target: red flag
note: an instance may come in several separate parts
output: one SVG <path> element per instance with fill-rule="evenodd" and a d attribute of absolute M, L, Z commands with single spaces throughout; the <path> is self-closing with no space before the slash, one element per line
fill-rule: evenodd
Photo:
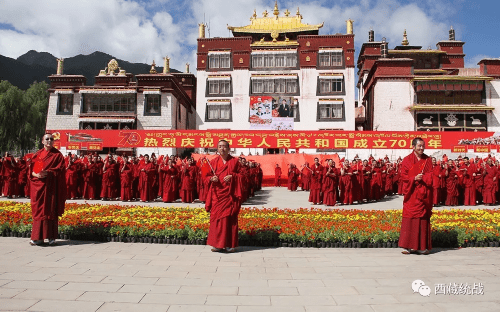
<path fill-rule="evenodd" d="M 201 174 L 202 176 L 206 176 L 212 172 L 210 165 L 208 162 L 209 161 L 205 158 L 202 158 L 201 161 L 201 168 L 200 166 Z"/>
<path fill-rule="evenodd" d="M 42 171 L 44 166 L 44 162 L 40 160 L 37 160 L 34 165 L 33 170 L 34 173 L 37 174 Z"/>

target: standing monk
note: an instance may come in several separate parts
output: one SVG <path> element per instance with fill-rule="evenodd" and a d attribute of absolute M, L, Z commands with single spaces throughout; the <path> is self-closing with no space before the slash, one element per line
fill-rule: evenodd
<path fill-rule="evenodd" d="M 464 205 L 469 206 L 476 206 L 476 193 L 475 178 L 477 170 L 475 165 L 469 161 L 468 157 L 465 157 L 465 168 L 463 177 L 464 185 Z"/>
<path fill-rule="evenodd" d="M 66 198 L 65 171 L 65 163 L 63 155 L 57 149 L 53 147 L 54 139 L 51 134 L 44 134 L 42 141 L 44 148 L 35 153 L 30 170 L 31 190 L 30 196 L 31 202 L 33 224 L 30 245 L 39 245 L 43 243 L 44 239 L 49 239 L 49 245 L 54 245 L 58 232 L 58 217 L 64 213 L 64 207 Z"/>
<path fill-rule="evenodd" d="M 301 187 L 303 191 L 309 191 L 310 189 L 310 184 L 311 170 L 309 167 L 309 163 L 307 162 L 305 162 L 304 167 L 301 172 Z"/>
<path fill-rule="evenodd" d="M 333 160 L 329 159 L 328 162 L 328 166 L 324 170 L 325 172 L 323 180 L 323 204 L 329 206 L 335 206 L 337 203 L 337 196 L 338 178 L 339 174 L 337 169 Z"/>
<path fill-rule="evenodd" d="M 323 168 L 319 163 L 319 159 L 315 157 L 314 162 L 315 162 L 312 169 L 311 178 L 311 188 L 309 196 L 309 202 L 311 202 L 314 204 L 320 204 L 322 201 L 322 193 L 321 195 L 322 185 Z"/>
<path fill-rule="evenodd" d="M 274 186 L 276 187 L 280 187 L 281 185 L 281 177 L 282 171 L 279 165 L 280 164 L 276 164 L 275 171 L 275 177 Z"/>
<path fill-rule="evenodd" d="M 399 246 L 405 249 L 401 252 L 404 254 L 417 253 L 427 255 L 432 247 L 431 244 L 431 229 L 430 218 L 432 214 L 433 199 L 432 174 L 432 164 L 430 158 L 424 153 L 425 143 L 422 139 L 418 137 L 412 140 L 413 152 L 409 155 L 405 157 L 401 165 L 401 177 L 403 184 L 403 193 L 404 197 L 403 202 L 403 211 L 401 229 L 399 241 Z"/>
<path fill-rule="evenodd" d="M 207 245 L 213 246 L 212 251 L 217 252 L 227 251 L 228 252 L 234 252 L 236 247 L 238 247 L 238 216 L 241 206 L 241 198 L 242 194 L 239 171 L 240 164 L 237 158 L 233 157 L 229 154 L 230 147 L 228 142 L 224 140 L 220 140 L 217 145 L 219 156 L 210 161 L 212 171 L 205 178 L 208 183 L 208 190 L 205 207 L 206 211 L 210 213 L 210 226 L 207 241 Z"/>
<path fill-rule="evenodd" d="M 484 175 L 483 194 L 483 203 L 486 205 L 491 205 L 495 204 L 496 200 L 496 193 L 497 187 L 496 189 L 498 169 L 493 163 L 492 159 L 488 157 L 486 164 L 483 175 Z"/>
<path fill-rule="evenodd" d="M 15 164 L 13 156 L 6 152 L 4 160 L 2 169 L 3 173 L 3 180 L 4 184 L 3 187 L 3 195 L 7 197 L 7 198 L 11 198 L 15 196 L 17 185 L 17 174 L 16 169 L 17 165 Z"/>
<path fill-rule="evenodd" d="M 149 156 L 147 153 L 144 157 L 144 164 L 140 166 L 139 186 L 140 196 L 141 202 L 148 202 L 154 200 L 156 196 L 153 192 L 152 184 L 153 182 L 153 176 L 155 173 L 155 166 L 149 160 Z"/>

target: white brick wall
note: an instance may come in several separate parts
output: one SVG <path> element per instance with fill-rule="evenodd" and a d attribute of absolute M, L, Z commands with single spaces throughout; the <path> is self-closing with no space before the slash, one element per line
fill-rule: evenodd
<path fill-rule="evenodd" d="M 500 79 L 496 79 L 485 83 L 486 103 L 487 106 L 491 106 L 495 108 L 493 111 L 487 113 L 487 121 L 488 131 L 496 132 L 500 132 Z"/>
<path fill-rule="evenodd" d="M 56 130 L 71 129 L 78 129 L 78 116 L 80 112 L 80 102 L 81 94 L 77 93 L 73 96 L 73 115 L 57 115 L 58 95 L 59 94 L 51 93 L 49 97 L 49 101 L 47 119 L 46 129 Z"/>
<path fill-rule="evenodd" d="M 401 80 L 378 80 L 374 87 L 374 93 L 373 130 L 382 131 L 415 131 L 415 123 L 413 115 L 413 111 L 408 110 L 409 106 L 413 105 L 414 94 L 414 90 L 411 83 L 409 81 Z"/>

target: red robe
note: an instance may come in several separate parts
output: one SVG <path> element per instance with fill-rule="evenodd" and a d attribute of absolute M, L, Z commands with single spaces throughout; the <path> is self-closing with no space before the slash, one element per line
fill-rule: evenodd
<path fill-rule="evenodd" d="M 448 174 L 446 177 L 446 190 L 447 192 L 445 204 L 447 206 L 457 206 L 458 204 L 458 194 L 459 196 L 458 187 L 458 179 L 457 172 L 454 167 L 450 167 L 446 170 L 448 170 Z"/>
<path fill-rule="evenodd" d="M 3 183 L 4 181 L 3 189 L 2 191 L 4 196 L 6 196 L 10 198 L 16 194 L 17 183 L 17 179 L 16 164 L 11 162 L 11 157 L 8 158 L 10 159 L 4 159 L 2 170 L 3 172 Z"/>
<path fill-rule="evenodd" d="M 139 186 L 140 196 L 141 201 L 145 202 L 147 201 L 151 201 L 155 199 L 155 195 L 153 192 L 152 184 L 154 179 L 153 176 L 155 173 L 155 165 L 151 162 L 149 162 L 140 166 Z"/>
<path fill-rule="evenodd" d="M 465 167 L 467 171 L 464 171 L 463 179 L 464 185 L 464 205 L 471 206 L 475 206 L 476 204 L 476 191 L 474 175 L 477 170 L 475 165 L 473 164 L 469 164 L 471 165 Z"/>
<path fill-rule="evenodd" d="M 30 184 L 28 182 L 27 184 L 28 174 L 28 166 L 22 158 L 17 165 L 18 173 L 18 180 L 17 182 L 18 188 L 16 193 L 17 197 L 29 197 L 29 187 L 26 186 Z"/>
<path fill-rule="evenodd" d="M 275 167 L 275 175 L 274 186 L 276 187 L 280 187 L 281 185 L 281 177 L 282 171 L 280 167 Z"/>
<path fill-rule="evenodd" d="M 337 202 L 337 191 L 339 175 L 338 169 L 334 167 L 324 169 L 323 196 L 323 204 L 329 206 L 335 206 Z M 327 170 L 330 169 L 330 172 Z"/>
<path fill-rule="evenodd" d="M 180 195 L 182 202 L 186 203 L 190 203 L 194 202 L 195 198 L 196 187 L 197 167 L 194 165 L 189 165 L 183 169 L 181 178 L 181 182 Z"/>
<path fill-rule="evenodd" d="M 353 176 L 354 169 L 351 167 L 344 168 L 344 174 L 340 176 L 340 181 L 342 193 L 341 197 L 342 199 L 343 204 L 353 204 L 354 198 L 353 180 L 358 178 L 355 177 L 357 176 Z"/>
<path fill-rule="evenodd" d="M 417 250 L 431 249 L 431 231 L 430 218 L 432 214 L 433 189 L 432 184 L 432 165 L 430 159 L 427 155 L 423 154 L 420 162 L 414 152 L 404 158 L 402 163 L 400 172 L 403 185 L 403 195 L 404 193 L 402 221 L 399 243 L 399 247 Z M 416 175 L 423 172 L 423 178 L 419 181 L 415 180 Z"/>
<path fill-rule="evenodd" d="M 311 182 L 310 180 L 311 176 L 311 170 L 308 168 L 310 167 L 304 167 L 301 172 L 301 187 L 303 191 L 309 191 Z"/>
<path fill-rule="evenodd" d="M 370 179 L 371 185 L 370 184 L 371 193 L 370 191 L 371 197 L 371 199 L 376 201 L 380 200 L 383 196 L 382 187 L 382 172 L 381 168 L 377 167 L 373 167 L 371 173 L 372 171 L 371 181 Z"/>
<path fill-rule="evenodd" d="M 64 212 L 66 196 L 65 173 L 65 163 L 63 155 L 55 148 L 52 148 L 48 151 L 42 149 L 35 153 L 32 159 L 32 165 L 30 169 L 31 194 L 30 192 L 32 214 L 33 224 L 31 238 L 33 240 L 52 239 L 56 239 L 58 234 L 58 219 Z M 47 171 L 47 176 L 42 179 L 32 176 L 34 164 L 39 161 L 43 162 L 43 170 Z"/>
<path fill-rule="evenodd" d="M 207 240 L 207 244 L 217 248 L 224 248 L 228 247 L 233 248 L 238 246 L 238 216 L 241 206 L 241 198 L 242 194 L 241 183 L 241 178 L 239 172 L 240 164 L 237 158 L 228 155 L 228 159 L 225 163 L 221 157 L 214 158 L 210 162 L 219 181 L 215 182 L 209 181 L 213 174 L 211 171 L 205 178 L 208 186 L 205 208 L 210 214 L 210 226 Z M 223 178 L 229 175 L 233 175 L 229 182 L 225 182 Z"/>
<path fill-rule="evenodd" d="M 321 192 L 322 185 L 323 167 L 320 165 L 316 166 L 315 163 L 312 168 L 313 172 L 311 174 L 311 188 L 309 198 L 309 202 L 312 202 L 313 204 L 317 204 L 321 203 L 322 199 Z"/>
<path fill-rule="evenodd" d="M 486 165 L 484 172 L 483 198 L 483 203 L 486 204 L 495 204 L 496 200 L 496 196 L 495 196 L 497 188 L 496 187 L 498 180 L 497 182 L 498 169 L 494 165 L 492 166 Z M 494 181 L 493 178 L 497 178 Z"/>
<path fill-rule="evenodd" d="M 100 194 L 103 199 L 109 198 L 113 199 L 118 197 L 117 181 L 117 177 L 119 177 L 118 171 L 119 169 L 116 163 L 108 164 L 103 168 L 102 181 L 101 190 L 101 194 Z"/>
<path fill-rule="evenodd" d="M 162 197 L 163 202 L 175 202 L 177 198 L 176 197 L 177 184 L 176 181 L 177 174 L 177 170 L 174 166 L 170 167 L 166 166 L 162 166 L 161 169 L 162 174 L 163 172 L 163 177 L 164 179 L 162 185 L 163 186 Z"/>
<path fill-rule="evenodd" d="M 288 176 L 288 190 L 295 191 L 297 190 L 298 186 L 298 180 L 300 173 L 300 171 L 296 168 L 291 168 L 293 169 L 289 169 Z"/>
<path fill-rule="evenodd" d="M 433 168 L 432 176 L 433 178 L 432 182 L 433 192 L 433 205 L 439 205 L 441 202 L 441 187 L 442 181 L 441 183 L 443 169 L 442 169 L 440 164 L 436 164 Z"/>
<path fill-rule="evenodd" d="M 132 181 L 133 169 L 131 164 L 124 164 L 122 167 L 123 170 L 120 170 L 121 192 L 120 196 L 122 201 L 130 201 L 132 198 Z"/>
<path fill-rule="evenodd" d="M 75 163 L 71 163 L 66 169 L 66 183 L 67 189 L 66 193 L 67 195 L 67 199 L 73 199 L 77 197 L 77 188 L 78 184 L 77 182 L 78 178 L 77 171 L 77 164 Z"/>
<path fill-rule="evenodd" d="M 97 189 L 96 181 L 99 176 L 99 165 L 96 163 L 89 163 L 83 171 L 84 186 L 82 196 L 85 199 L 97 199 L 98 196 Z"/>

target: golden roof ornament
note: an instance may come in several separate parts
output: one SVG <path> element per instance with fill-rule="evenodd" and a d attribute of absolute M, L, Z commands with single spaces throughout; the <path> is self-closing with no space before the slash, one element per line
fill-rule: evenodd
<path fill-rule="evenodd" d="M 277 5 L 277 0 L 275 2 L 274 11 L 273 9 L 273 13 L 277 18 L 279 14 L 278 3 Z"/>
<path fill-rule="evenodd" d="M 258 18 L 257 17 L 256 8 L 255 10 L 254 8 L 254 12 L 250 19 L 250 20 Z"/>
<path fill-rule="evenodd" d="M 409 45 L 409 41 L 408 41 L 406 29 L 405 28 L 404 32 L 402 44 L 403 46 L 407 46 Z"/>
<path fill-rule="evenodd" d="M 155 68 L 156 65 L 154 59 L 153 62 L 151 66 L 150 73 L 151 74 L 156 74 L 157 72 Z"/>
<path fill-rule="evenodd" d="M 288 17 L 289 17 L 290 13 L 291 14 L 289 10 L 287 8 L 284 13 L 285 16 Z"/>
<path fill-rule="evenodd" d="M 300 14 L 299 7 L 297 9 L 296 16 L 301 18 L 302 20 L 302 15 Z"/>
<path fill-rule="evenodd" d="M 267 17 L 268 15 L 268 13 L 266 9 L 263 13 L 263 17 Z"/>

